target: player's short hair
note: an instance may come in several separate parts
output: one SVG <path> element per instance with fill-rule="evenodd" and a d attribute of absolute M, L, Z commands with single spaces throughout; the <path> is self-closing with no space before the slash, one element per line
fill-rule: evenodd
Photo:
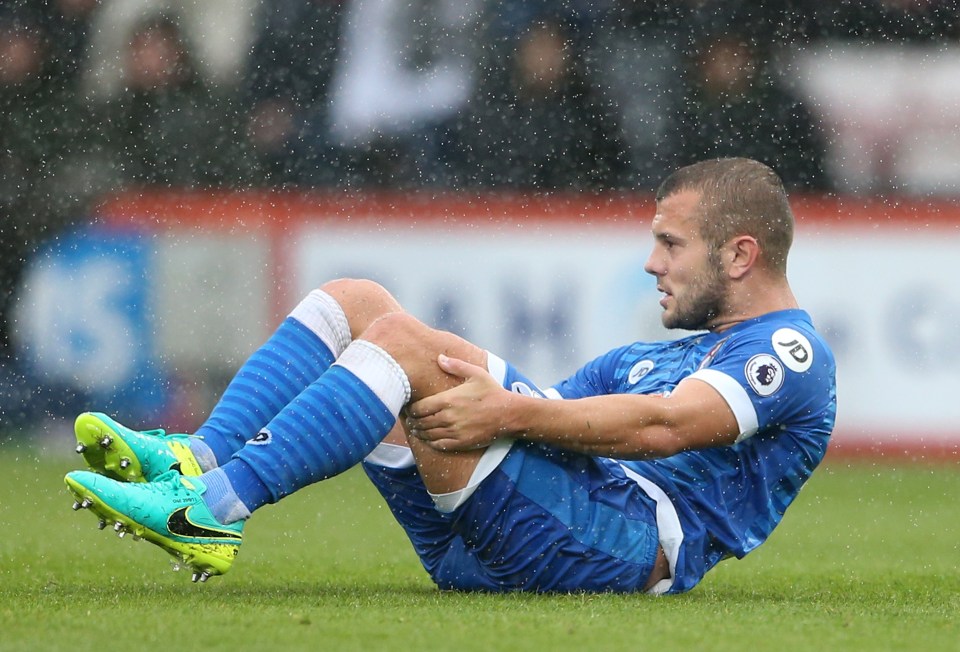
<path fill-rule="evenodd" d="M 680 191 L 693 190 L 701 193 L 701 204 L 700 228 L 702 236 L 714 251 L 736 235 L 749 235 L 756 239 L 760 247 L 760 256 L 770 268 L 785 274 L 788 253 L 792 244 L 794 229 L 794 218 L 782 180 L 774 170 L 760 162 L 745 158 L 721 158 L 702 161 L 676 170 L 663 181 L 656 194 L 657 202 Z"/>

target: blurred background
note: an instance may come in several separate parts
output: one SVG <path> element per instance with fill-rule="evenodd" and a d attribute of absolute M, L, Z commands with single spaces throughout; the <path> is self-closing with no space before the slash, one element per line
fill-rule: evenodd
<path fill-rule="evenodd" d="M 831 341 L 840 362 L 840 410 L 835 450 L 917 457 L 955 457 L 960 445 L 956 333 L 960 324 L 960 291 L 953 278 L 960 255 L 960 10 L 951 0 L 660 0 L 2 0 L 0 9 L 0 434 L 11 437 L 60 436 L 80 410 L 106 410 L 132 426 L 188 431 L 200 424 L 233 371 L 307 290 L 334 276 L 375 277 L 427 322 L 456 331 L 516 362 L 544 385 L 565 377 L 590 358 L 629 340 L 661 337 L 654 284 L 643 272 L 653 191 L 669 170 L 705 157 L 749 156 L 775 167 L 793 194 L 799 227 L 790 272 L 802 303 Z"/>

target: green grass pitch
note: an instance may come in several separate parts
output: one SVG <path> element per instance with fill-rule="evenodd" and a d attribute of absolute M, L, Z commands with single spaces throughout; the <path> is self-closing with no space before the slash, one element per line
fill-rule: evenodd
<path fill-rule="evenodd" d="M 203 585 L 190 583 L 188 572 L 172 573 L 165 554 L 154 546 L 98 530 L 93 515 L 74 511 L 61 477 L 79 463 L 70 441 L 31 446 L 8 439 L 0 450 L 0 650 L 255 650 L 629 650 L 949 650 L 960 651 L 960 471 L 955 464 L 901 466 L 831 462 L 818 471 L 771 540 L 744 560 L 724 562 L 687 595 L 657 598 L 640 595 L 491 595 L 440 593 L 432 586 L 401 532 L 359 469 L 308 489 L 258 513 L 246 530 L 246 542 L 232 573 Z"/>

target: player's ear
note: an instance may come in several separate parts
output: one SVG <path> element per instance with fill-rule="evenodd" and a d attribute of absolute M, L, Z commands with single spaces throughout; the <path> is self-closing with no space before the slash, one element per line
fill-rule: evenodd
<path fill-rule="evenodd" d="M 757 241 L 754 237 L 747 235 L 735 236 L 729 241 L 725 247 L 728 264 L 728 274 L 733 278 L 740 278 L 746 274 L 754 265 L 759 257 L 760 251 L 759 245 Z"/>

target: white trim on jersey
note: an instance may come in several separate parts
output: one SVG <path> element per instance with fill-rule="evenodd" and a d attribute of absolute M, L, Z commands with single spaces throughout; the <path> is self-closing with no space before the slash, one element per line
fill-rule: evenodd
<path fill-rule="evenodd" d="M 493 376 L 503 387 L 507 371 L 507 364 L 503 359 L 487 351 L 487 369 L 491 376 Z"/>
<path fill-rule="evenodd" d="M 737 421 L 740 433 L 736 440 L 736 443 L 748 438 L 757 432 L 759 423 L 757 414 L 753 404 L 746 390 L 743 385 L 727 374 L 715 369 L 706 368 L 698 370 L 688 377 L 705 382 L 715 389 L 724 399 L 733 412 Z"/>
<path fill-rule="evenodd" d="M 457 491 L 443 494 L 430 494 L 439 512 L 450 513 L 465 502 L 475 491 L 478 485 L 489 475 L 493 472 L 506 456 L 513 443 L 513 439 L 497 440 L 486 449 L 474 470 L 466 487 Z M 505 380 L 507 371 L 507 363 L 501 358 L 489 352 L 487 352 L 487 370 L 502 386 Z"/>
<path fill-rule="evenodd" d="M 659 541 L 669 565 L 670 576 L 658 582 L 646 592 L 652 595 L 661 595 L 670 589 L 676 576 L 676 566 L 684 536 L 676 509 L 664 491 L 658 486 L 629 468 L 621 464 L 621 468 L 629 478 L 636 482 L 645 493 L 656 502 L 656 517 Z"/>
<path fill-rule="evenodd" d="M 415 466 L 415 460 L 412 452 L 410 448 L 406 446 L 382 442 L 368 454 L 364 461 L 381 467 L 396 469 L 400 469 L 409 468 Z"/>
<path fill-rule="evenodd" d="M 439 494 L 430 494 L 438 511 L 445 513 L 452 512 L 465 502 L 475 491 L 479 484 L 495 470 L 507 455 L 513 444 L 513 439 L 503 439 L 496 441 L 487 448 L 475 468 L 466 487 L 454 492 Z"/>

